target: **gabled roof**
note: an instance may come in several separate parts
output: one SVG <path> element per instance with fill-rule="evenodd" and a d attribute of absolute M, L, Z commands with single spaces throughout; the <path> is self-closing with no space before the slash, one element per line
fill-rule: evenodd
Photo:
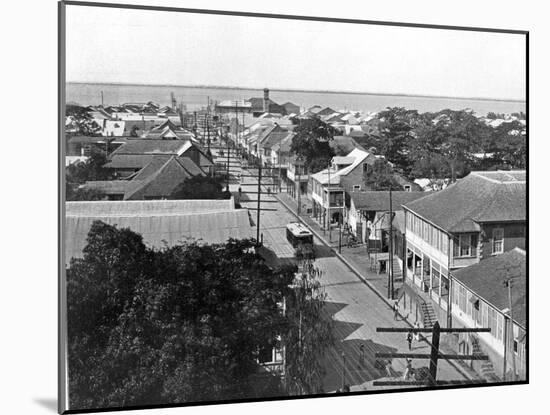
<path fill-rule="evenodd" d="M 97 190 L 106 195 L 124 195 L 124 194 L 130 185 L 131 181 L 127 180 L 112 180 L 108 181 L 89 181 L 85 183 L 83 187 L 89 190 Z"/>
<path fill-rule="evenodd" d="M 149 198 L 165 198 L 170 196 L 174 191 L 183 181 L 196 175 L 205 176 L 204 172 L 189 159 L 172 156 L 165 160 L 165 156 L 154 156 L 148 166 L 145 166 L 143 170 L 148 170 L 149 165 L 153 164 L 156 170 L 147 176 L 140 175 L 141 171 L 132 181 L 132 188 L 128 189 L 124 196 L 125 200 L 131 199 L 138 200 Z M 192 174 L 190 170 L 197 172 L 197 174 Z"/>
<path fill-rule="evenodd" d="M 108 168 L 119 169 L 138 169 L 142 168 L 148 164 L 151 160 L 153 158 L 153 154 L 112 154 L 109 161 L 102 167 Z"/>
<path fill-rule="evenodd" d="M 126 180 L 100 181 L 93 181 L 85 183 L 85 188 L 98 190 L 105 194 L 109 195 L 122 194 L 124 200 L 133 199 L 143 199 L 149 197 L 166 197 L 170 196 L 178 185 L 186 179 L 195 176 L 204 176 L 205 172 L 190 159 L 186 157 L 179 157 L 171 155 L 151 155 L 147 164 L 130 179 Z"/>
<path fill-rule="evenodd" d="M 516 248 L 512 250 L 496 256 L 491 257 L 473 265 L 453 271 L 451 271 L 453 277 L 459 281 L 476 295 L 480 297 L 500 311 L 509 308 L 508 288 L 503 284 L 506 278 L 512 278 L 512 285 L 511 289 L 512 299 L 512 308 L 514 320 L 525 329 L 526 325 L 526 284 L 527 280 L 526 263 L 526 254 L 524 250 Z"/>
<path fill-rule="evenodd" d="M 365 192 L 351 192 L 349 193 L 356 209 L 368 211 L 389 211 L 390 206 L 389 191 L 367 191 Z M 403 204 L 419 199 L 427 195 L 423 192 L 392 191 L 392 208 L 394 211 L 401 210 Z"/>
<path fill-rule="evenodd" d="M 323 170 L 310 176 L 315 180 L 322 184 L 328 184 L 330 180 L 331 185 L 340 183 L 340 177 L 345 176 L 354 170 L 355 168 L 369 157 L 370 153 L 360 149 L 356 148 L 349 153 L 346 157 L 351 157 L 355 160 L 353 163 L 343 169 L 337 170 L 333 168 Z"/>
<path fill-rule="evenodd" d="M 112 156 L 125 154 L 127 155 L 131 154 L 135 155 L 140 154 L 178 154 L 185 147 L 189 145 L 189 141 L 173 140 L 136 139 L 130 139 L 111 154 Z"/>
<path fill-rule="evenodd" d="M 324 116 L 332 114 L 338 112 L 329 107 L 327 107 L 317 112 L 317 115 L 320 116 Z"/>
<path fill-rule="evenodd" d="M 406 204 L 407 209 L 447 231 L 456 233 L 465 232 L 478 232 L 480 228 L 479 223 L 494 222 L 522 222 L 526 220 L 526 179 L 525 171 L 496 171 L 492 172 L 473 172 L 442 190 L 432 193 L 421 199 Z"/>
<path fill-rule="evenodd" d="M 365 151 L 365 149 L 359 144 L 350 136 L 334 136 L 332 140 L 329 141 L 329 145 L 338 155 L 344 154 L 348 154 L 356 148 Z"/>
<path fill-rule="evenodd" d="M 289 131 L 285 137 L 280 141 L 276 143 L 271 147 L 273 151 L 278 151 L 282 153 L 289 153 L 290 151 L 293 137 L 297 134 L 294 133 Z"/>
<path fill-rule="evenodd" d="M 264 98 L 253 97 L 247 100 L 247 101 L 251 103 L 251 108 L 253 112 L 263 112 Z M 268 105 L 267 112 L 276 113 L 284 113 L 284 107 L 276 103 L 272 100 L 268 98 Z"/>

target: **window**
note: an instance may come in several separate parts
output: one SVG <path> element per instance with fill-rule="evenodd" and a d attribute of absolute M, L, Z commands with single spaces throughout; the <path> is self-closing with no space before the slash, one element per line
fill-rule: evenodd
<path fill-rule="evenodd" d="M 491 335 L 495 338 L 501 341 L 503 340 L 503 316 L 496 311 L 492 308 L 488 307 L 488 326 L 491 330 Z"/>
<path fill-rule="evenodd" d="M 504 251 L 504 229 L 502 228 L 494 228 L 493 231 L 492 253 L 495 254 L 503 253 Z"/>
<path fill-rule="evenodd" d="M 498 340 L 503 341 L 503 333 L 504 319 L 502 315 L 503 314 L 497 314 L 497 336 Z"/>
<path fill-rule="evenodd" d="M 459 238 L 459 248 L 460 248 L 459 252 L 459 256 L 463 257 L 470 256 L 471 254 L 470 235 L 460 235 Z"/>
<path fill-rule="evenodd" d="M 482 324 L 482 311 L 480 305 L 480 300 L 478 299 L 476 299 L 473 304 L 473 316 L 478 326 L 481 326 Z"/>
<path fill-rule="evenodd" d="M 354 185 L 353 188 L 354 191 L 358 191 L 361 190 L 361 185 Z"/>
<path fill-rule="evenodd" d="M 461 234 L 453 239 L 453 257 L 473 257 L 477 256 L 477 235 L 473 234 Z"/>
<path fill-rule="evenodd" d="M 473 306 L 472 302 L 473 302 L 472 298 L 472 294 L 469 292 L 467 292 L 467 301 L 466 308 L 467 306 L 466 313 L 468 316 L 473 318 Z"/>
<path fill-rule="evenodd" d="M 514 338 L 513 343 L 513 350 L 515 354 L 518 354 L 518 344 L 519 346 L 518 339 L 516 338 Z"/>
<path fill-rule="evenodd" d="M 488 306 L 486 303 L 482 302 L 481 305 L 481 316 L 482 326 L 484 327 L 488 327 Z"/>
<path fill-rule="evenodd" d="M 411 186 L 409 185 L 405 185 L 404 188 L 405 191 L 410 192 L 411 190 Z"/>
<path fill-rule="evenodd" d="M 464 287 L 463 286 L 459 286 L 459 308 L 464 312 L 466 312 L 466 291 Z"/>
<path fill-rule="evenodd" d="M 371 173 L 371 169 L 369 164 L 365 163 L 363 165 L 363 171 L 365 174 L 369 174 Z"/>

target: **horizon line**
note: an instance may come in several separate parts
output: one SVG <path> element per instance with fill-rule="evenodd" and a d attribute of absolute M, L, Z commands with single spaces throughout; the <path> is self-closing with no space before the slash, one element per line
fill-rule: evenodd
<path fill-rule="evenodd" d="M 510 102 L 526 103 L 526 99 L 510 98 L 474 97 L 470 96 L 462 97 L 458 96 L 442 95 L 418 94 L 411 93 L 387 92 L 372 92 L 358 91 L 336 90 L 314 90 L 291 88 L 267 88 L 271 91 L 288 92 L 323 93 L 334 94 L 368 95 L 383 96 L 398 96 L 411 97 L 434 98 L 442 98 L 464 100 L 493 101 Z M 264 89 L 260 87 L 238 86 L 216 85 L 205 85 L 201 84 L 195 85 L 173 84 L 142 83 L 120 82 L 99 82 L 95 81 L 91 82 L 83 81 L 66 81 L 66 84 L 112 85 L 139 86 L 174 87 L 180 87 L 206 89 L 208 88 L 217 89 L 224 89 L 237 90 L 241 89 L 248 90 L 256 90 L 260 91 Z"/>

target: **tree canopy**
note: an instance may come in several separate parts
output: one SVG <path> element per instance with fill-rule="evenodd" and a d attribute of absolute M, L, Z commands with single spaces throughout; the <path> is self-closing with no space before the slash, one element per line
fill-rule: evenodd
<path fill-rule="evenodd" d="M 424 177 L 434 179 L 450 178 L 454 180 L 467 174 L 474 168 L 490 169 L 495 168 L 525 168 L 525 160 L 526 150 L 524 125 L 518 121 L 506 121 L 494 129 L 469 110 L 444 110 L 434 113 L 420 113 L 402 108 L 388 108 L 377 115 L 380 121 L 378 134 L 371 134 L 367 140 L 367 144 L 373 147 L 395 165 L 396 169 L 410 178 Z M 481 161 L 478 155 L 486 153 L 492 154 Z M 501 115 L 490 113 L 488 118 L 495 118 Z"/>
<path fill-rule="evenodd" d="M 291 147 L 291 152 L 296 155 L 303 158 L 307 171 L 314 173 L 326 168 L 334 153 L 329 144 L 330 141 L 336 133 L 335 129 L 318 118 L 314 117 L 309 119 L 294 119 L 297 124 L 294 130 L 295 135 L 292 140 Z"/>
<path fill-rule="evenodd" d="M 70 404 L 74 408 L 96 408 L 240 398 L 253 396 L 258 387 L 256 378 L 259 350 L 267 345 L 272 345 L 278 334 L 286 332 L 287 324 L 280 305 L 294 277 L 295 268 L 271 269 L 254 250 L 255 240 L 229 240 L 226 244 L 200 245 L 192 241 L 159 250 L 147 248 L 139 234 L 95 221 L 90 230 L 82 259 L 72 259 L 67 275 L 69 371 Z"/>

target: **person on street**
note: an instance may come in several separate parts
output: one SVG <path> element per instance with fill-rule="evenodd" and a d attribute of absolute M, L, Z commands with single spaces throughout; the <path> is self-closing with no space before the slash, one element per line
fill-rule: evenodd
<path fill-rule="evenodd" d="M 414 335 L 414 340 L 417 342 L 421 341 L 420 340 L 420 334 L 419 332 L 415 332 Z M 417 319 L 414 324 L 414 328 L 416 329 L 420 328 L 420 325 Z"/>
<path fill-rule="evenodd" d="M 394 320 L 398 320 L 399 314 L 399 302 L 396 300 L 394 303 L 393 307 L 394 313 Z"/>
<path fill-rule="evenodd" d="M 408 346 L 410 352 L 412 349 L 412 345 L 413 335 L 412 331 L 409 330 L 407 334 L 406 339 L 408 343 Z"/>
<path fill-rule="evenodd" d="M 360 351 L 359 356 L 359 367 L 360 367 L 364 364 L 365 354 L 365 348 L 364 344 L 361 344 L 359 348 Z"/>
<path fill-rule="evenodd" d="M 403 377 L 404 380 L 408 380 L 410 376 L 412 376 L 413 369 L 412 366 L 412 360 L 409 358 L 406 359 L 407 362 Z"/>
<path fill-rule="evenodd" d="M 392 362 L 391 360 L 387 360 L 385 366 L 386 373 L 389 378 L 393 377 L 392 368 Z"/>

